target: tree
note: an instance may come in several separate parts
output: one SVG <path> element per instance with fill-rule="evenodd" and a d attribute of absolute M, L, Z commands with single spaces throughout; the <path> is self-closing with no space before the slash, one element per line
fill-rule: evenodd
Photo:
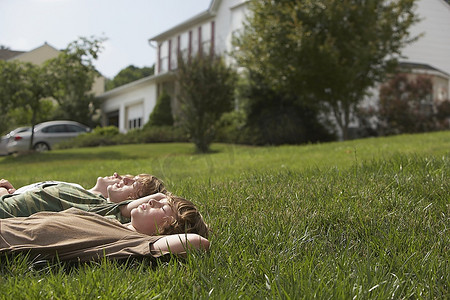
<path fill-rule="evenodd" d="M 48 97 L 51 93 L 49 75 L 39 66 L 30 63 L 26 63 L 15 61 L 9 62 L 1 62 L 0 69 L 0 87 L 0 96 L 3 100 L 2 105 L 6 110 L 2 110 L 2 116 L 6 115 L 11 110 L 15 108 L 25 108 L 31 112 L 31 119 L 30 121 L 33 129 L 36 123 L 37 117 L 41 110 L 42 100 Z M 31 150 L 33 136 L 33 130 L 30 142 L 30 148 Z"/>
<path fill-rule="evenodd" d="M 33 128 L 41 113 L 49 110 L 49 102 L 43 99 L 51 98 L 58 102 L 60 114 L 56 117 L 62 117 L 91 125 L 92 121 L 92 116 L 98 104 L 93 96 L 88 93 L 92 86 L 96 72 L 91 61 L 97 58 L 103 40 L 81 38 L 72 43 L 55 58 L 48 61 L 41 66 L 17 61 L 0 61 L 0 99 L 2 120 L 5 120 L 8 113 L 17 108 L 25 108 L 31 112 L 30 124 Z M 30 148 L 33 141 L 33 135 L 30 142 Z"/>
<path fill-rule="evenodd" d="M 207 152 L 211 143 L 214 139 L 216 122 L 219 120 L 222 114 L 233 109 L 234 99 L 234 89 L 237 77 L 235 72 L 230 66 L 226 66 L 222 58 L 218 56 L 210 55 L 198 55 L 185 60 L 180 55 L 177 76 L 177 80 L 180 90 L 177 96 L 181 106 L 180 124 L 190 136 L 199 152 Z"/>
<path fill-rule="evenodd" d="M 154 64 L 152 67 L 148 67 L 138 68 L 133 65 L 129 65 L 129 66 L 122 70 L 111 80 L 107 81 L 106 90 L 110 90 L 123 85 L 140 79 L 154 74 Z"/>
<path fill-rule="evenodd" d="M 16 80 L 24 75 L 23 65 L 16 61 L 9 62 L 0 60 L 0 115 L 3 116 L 13 107 L 17 100 L 21 98 L 21 94 L 24 90 L 22 80 Z"/>
<path fill-rule="evenodd" d="M 100 76 L 93 64 L 93 60 L 97 59 L 102 49 L 102 44 L 105 39 L 98 39 L 94 37 L 88 38 L 81 37 L 80 39 L 69 44 L 67 48 L 60 53 L 57 57 L 46 62 L 44 66 L 45 72 L 50 75 L 51 95 L 59 104 L 59 109 L 55 117 L 74 120 L 90 126 L 94 125 L 93 117 L 100 104 L 98 98 L 97 100 L 91 91 L 96 76 Z"/>
<path fill-rule="evenodd" d="M 337 124 L 346 138 L 352 112 L 367 93 L 369 87 L 384 79 L 385 75 L 394 69 L 401 50 L 405 45 L 414 41 L 416 37 L 410 38 L 408 28 L 418 20 L 413 11 L 415 0 L 316 0 L 255 0 L 250 3 L 251 14 L 241 36 L 234 40 L 238 50 L 235 54 L 238 64 L 246 68 L 251 76 L 255 74 L 276 92 L 281 91 L 285 94 L 303 95 L 301 100 L 307 106 L 313 106 L 319 103 L 324 112 L 333 114 Z"/>

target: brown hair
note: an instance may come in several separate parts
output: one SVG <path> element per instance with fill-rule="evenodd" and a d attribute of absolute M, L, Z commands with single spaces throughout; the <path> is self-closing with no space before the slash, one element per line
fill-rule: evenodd
<path fill-rule="evenodd" d="M 168 194 L 167 198 L 175 214 L 175 219 L 173 219 L 162 228 L 161 229 L 160 234 L 167 235 L 171 234 L 194 233 L 198 234 L 204 238 L 208 238 L 209 233 L 209 229 L 202 216 L 194 204 L 190 201 L 178 196 Z"/>
<path fill-rule="evenodd" d="M 135 198 L 140 198 L 145 196 L 154 194 L 159 193 L 167 194 L 168 192 L 164 185 L 163 181 L 156 177 L 152 175 L 146 174 L 140 174 L 136 176 L 138 177 L 137 181 L 141 183 L 141 185 L 138 190 Z M 136 177 L 132 175 L 124 175 L 124 177 L 127 177 L 132 179 Z"/>

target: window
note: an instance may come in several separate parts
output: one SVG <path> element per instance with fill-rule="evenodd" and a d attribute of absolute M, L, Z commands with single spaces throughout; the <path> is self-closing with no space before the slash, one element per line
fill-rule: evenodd
<path fill-rule="evenodd" d="M 189 32 L 184 32 L 186 33 L 181 34 L 179 40 L 180 43 L 178 47 L 179 47 L 180 54 L 182 55 L 183 59 L 187 60 L 189 53 Z"/>
<path fill-rule="evenodd" d="M 172 40 L 170 50 L 170 69 L 173 70 L 177 68 L 177 63 L 178 47 L 179 39 L 177 38 Z"/>
<path fill-rule="evenodd" d="M 165 41 L 161 43 L 159 47 L 159 70 L 160 72 L 164 72 L 168 70 L 169 56 L 169 42 L 167 41 Z"/>
<path fill-rule="evenodd" d="M 82 127 L 75 125 L 70 124 L 66 125 L 67 127 L 67 132 L 86 132 L 86 129 Z"/>
<path fill-rule="evenodd" d="M 119 127 L 119 110 L 118 110 L 107 113 L 107 126 L 114 126 Z"/>
<path fill-rule="evenodd" d="M 214 20 L 213 22 L 204 24 L 201 28 L 202 28 L 202 32 L 201 49 L 204 54 L 211 54 L 212 43 L 214 27 Z"/>
<path fill-rule="evenodd" d="M 128 121 L 128 129 L 134 129 L 141 128 L 142 126 L 142 118 L 135 118 L 137 119 L 132 119 Z"/>
<path fill-rule="evenodd" d="M 51 125 L 53 126 L 49 126 L 42 129 L 42 132 L 47 133 L 58 133 L 67 132 L 67 128 L 66 130 L 65 125 Z"/>

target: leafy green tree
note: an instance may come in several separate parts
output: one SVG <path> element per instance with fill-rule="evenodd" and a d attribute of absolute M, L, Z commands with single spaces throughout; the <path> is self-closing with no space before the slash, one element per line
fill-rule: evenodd
<path fill-rule="evenodd" d="M 19 126 L 25 124 L 31 124 L 32 116 L 33 114 L 27 106 L 21 106 L 11 109 L 6 116 L 5 116 L 7 120 L 11 122 L 9 125 L 10 128 Z M 46 121 L 52 120 L 58 105 L 57 105 L 53 99 L 49 98 L 44 98 L 40 100 L 39 113 L 35 117 L 35 122 L 40 123 Z"/>
<path fill-rule="evenodd" d="M 0 60 L 0 127 L 0 133 L 6 131 L 9 127 L 9 119 L 7 116 L 10 111 L 14 108 L 14 104 L 20 99 L 20 94 L 23 90 L 23 85 L 22 81 L 18 80 L 23 74 L 23 65 L 15 61 L 11 62 Z"/>
<path fill-rule="evenodd" d="M 145 126 L 172 126 L 174 122 L 172 114 L 171 103 L 171 98 L 165 90 L 161 94 L 158 98 L 155 107 L 150 115 L 149 122 Z"/>
<path fill-rule="evenodd" d="M 47 98 L 51 93 L 49 75 L 39 66 L 33 64 L 14 61 L 10 62 L 2 62 L 0 71 L 2 75 L 0 76 L 1 98 L 4 98 L 5 106 L 9 111 L 2 111 L 2 115 L 6 115 L 11 110 L 15 108 L 22 107 L 30 111 L 31 113 L 31 119 L 30 121 L 33 129 L 42 107 L 42 101 L 40 100 Z M 32 134 L 30 141 L 30 149 L 31 149 L 34 131 Z"/>
<path fill-rule="evenodd" d="M 6 61 L 0 60 L 0 109 L 1 115 L 6 114 L 12 107 L 22 105 L 21 101 L 25 95 L 26 92 L 25 87 L 27 82 L 23 80 L 26 76 L 30 65 L 17 61 Z"/>
<path fill-rule="evenodd" d="M 100 75 L 96 70 L 93 64 L 93 60 L 97 59 L 100 52 L 101 52 L 104 39 L 98 39 L 93 37 L 89 38 L 82 37 L 78 40 L 73 42 L 55 58 L 50 60 L 45 63 L 44 68 L 46 73 L 51 75 L 49 77 L 51 88 L 51 96 L 59 103 L 59 108 L 54 117 L 74 120 L 90 126 L 95 124 L 93 117 L 99 107 L 100 103 L 90 91 L 93 85 L 96 76 Z"/>
<path fill-rule="evenodd" d="M 238 50 L 235 54 L 238 64 L 248 70 L 249 75 L 260 79 L 262 84 L 269 86 L 273 91 L 285 94 L 302 95 L 301 100 L 307 106 L 321 105 L 323 111 L 333 115 L 346 140 L 352 112 L 367 93 L 369 87 L 384 79 L 385 75 L 394 68 L 402 48 L 416 39 L 409 36 L 409 27 L 419 20 L 414 13 L 414 4 L 416 0 L 401 0 L 395 1 L 381 0 L 254 0 L 250 4 L 251 14 L 243 32 L 235 41 Z"/>
<path fill-rule="evenodd" d="M 129 66 L 119 72 L 112 80 L 108 80 L 106 84 L 106 90 L 110 90 L 123 85 L 140 79 L 154 74 L 154 65 L 151 67 L 146 67 L 140 68 L 133 65 L 129 65 Z"/>
<path fill-rule="evenodd" d="M 92 64 L 92 60 L 96 59 L 101 47 L 102 40 L 82 38 L 72 43 L 57 57 L 48 61 L 41 66 L 17 61 L 0 61 L 0 99 L 2 120 L 11 120 L 9 113 L 13 114 L 19 110 L 24 109 L 30 112 L 31 116 L 29 121 L 32 127 L 53 109 L 49 107 L 49 98 L 54 99 L 58 104 L 59 117 L 79 121 L 88 125 L 92 125 L 92 117 L 98 104 L 93 96 L 87 92 L 92 88 L 94 78 L 97 74 Z M 32 145 L 33 135 L 29 144 Z"/>
<path fill-rule="evenodd" d="M 180 124 L 190 136 L 199 152 L 205 152 L 209 151 L 209 147 L 215 136 L 216 124 L 223 113 L 232 111 L 234 102 L 234 90 L 237 77 L 235 72 L 232 67 L 226 65 L 221 57 L 210 55 L 198 55 L 185 60 L 180 55 L 177 76 L 177 80 L 180 90 L 177 96 L 181 106 Z"/>

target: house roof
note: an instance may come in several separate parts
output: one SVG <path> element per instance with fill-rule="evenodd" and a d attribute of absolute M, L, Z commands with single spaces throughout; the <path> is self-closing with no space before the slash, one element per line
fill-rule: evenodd
<path fill-rule="evenodd" d="M 106 99 L 110 97 L 119 95 L 127 92 L 135 88 L 143 85 L 147 85 L 150 82 L 158 82 L 165 79 L 170 77 L 173 76 L 173 72 L 166 72 L 168 73 L 164 73 L 155 75 L 151 75 L 137 80 L 120 86 L 113 89 L 107 91 L 102 94 L 97 96 L 97 98 L 102 99 Z"/>
<path fill-rule="evenodd" d="M 221 0 L 212 0 L 209 7 L 206 11 L 202 12 L 191 18 L 175 26 L 164 32 L 160 33 L 160 34 L 149 39 L 149 42 L 154 41 L 162 41 L 173 35 L 178 32 L 182 31 L 183 29 L 191 27 L 197 24 L 209 19 L 215 16 L 217 12 L 218 7 L 220 6 Z"/>
<path fill-rule="evenodd" d="M 0 49 L 0 60 L 8 60 L 12 58 L 22 54 L 26 52 L 24 51 L 17 51 L 6 49 Z"/>
<path fill-rule="evenodd" d="M 450 74 L 447 73 L 430 65 L 421 63 L 407 62 L 400 62 L 399 65 L 401 69 L 411 70 L 415 69 L 416 70 L 422 70 L 435 72 L 440 73 L 445 76 L 450 78 Z"/>
<path fill-rule="evenodd" d="M 48 48 L 56 52 L 60 51 L 46 42 L 44 44 L 29 51 L 19 51 L 7 49 L 0 49 L 0 60 L 7 60 L 16 59 L 20 60 L 22 56 L 29 56 L 29 54 L 35 52 L 33 51 L 38 51 L 45 48 Z"/>

